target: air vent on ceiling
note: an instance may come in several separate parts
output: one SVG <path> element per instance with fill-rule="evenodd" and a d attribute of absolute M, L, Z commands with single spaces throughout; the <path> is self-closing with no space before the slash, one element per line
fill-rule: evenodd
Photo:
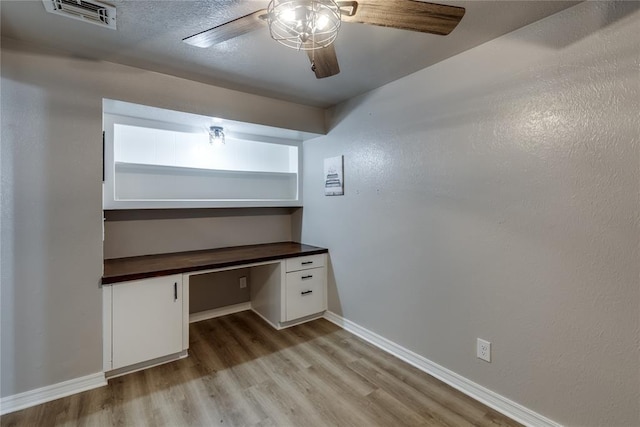
<path fill-rule="evenodd" d="M 83 21 L 112 29 L 116 29 L 116 11 L 115 7 L 95 0 L 42 0 L 47 11 L 56 14 Z"/>

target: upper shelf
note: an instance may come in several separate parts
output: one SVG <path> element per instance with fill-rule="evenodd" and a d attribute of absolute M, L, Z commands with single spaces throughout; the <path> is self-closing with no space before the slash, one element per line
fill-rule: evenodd
<path fill-rule="evenodd" d="M 149 110 L 144 118 L 120 115 L 113 112 L 114 101 L 104 100 L 109 107 L 103 115 L 105 176 L 103 191 L 103 209 L 146 209 L 236 207 L 297 207 L 302 205 L 300 172 L 302 141 L 286 138 L 296 135 L 296 131 L 286 131 L 247 124 L 243 127 L 234 122 L 234 129 L 261 131 L 264 135 L 230 132 L 226 136 L 226 144 L 211 143 L 205 125 L 194 127 L 194 123 L 212 123 L 214 119 L 203 117 L 197 122 L 191 114 L 175 112 L 142 106 L 123 110 L 140 113 Z M 157 119 L 145 117 L 154 112 Z M 218 125 L 224 125 L 224 121 L 216 119 Z"/>
<path fill-rule="evenodd" d="M 235 202 L 297 202 L 297 173 L 240 171 L 236 171 L 141 164 L 116 162 L 115 167 L 116 184 L 115 191 L 116 201 L 159 202 L 174 201 L 178 200 L 196 202 L 218 201 Z"/>

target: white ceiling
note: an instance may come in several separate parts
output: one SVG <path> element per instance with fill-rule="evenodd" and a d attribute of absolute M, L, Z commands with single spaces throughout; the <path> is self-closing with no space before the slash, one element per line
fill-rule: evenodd
<path fill-rule="evenodd" d="M 471 1 L 439 0 L 438 3 L 466 7 L 466 14 L 458 27 L 447 37 L 351 23 L 343 24 L 335 44 L 342 73 L 319 81 L 311 70 L 306 53 L 286 48 L 271 40 L 266 28 L 228 41 L 207 49 L 194 47 L 181 42 L 183 38 L 267 6 L 268 0 L 236 0 L 208 1 L 120 0 L 110 1 L 117 7 L 117 31 L 47 13 L 41 0 L 1 1 L 0 8 L 2 36 L 64 50 L 77 56 L 120 63 L 224 87 L 319 107 L 327 107 L 390 82 L 571 6 L 578 1 Z"/>

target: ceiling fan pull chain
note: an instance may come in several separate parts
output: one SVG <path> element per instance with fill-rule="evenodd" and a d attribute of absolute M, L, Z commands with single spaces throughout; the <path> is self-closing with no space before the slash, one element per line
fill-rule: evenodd
<path fill-rule="evenodd" d="M 311 61 L 311 69 L 315 74 L 316 69 L 315 58 L 315 50 L 317 49 L 312 49 L 311 54 L 312 54 Z M 312 41 L 314 47 L 315 45 L 315 30 L 312 34 Z"/>

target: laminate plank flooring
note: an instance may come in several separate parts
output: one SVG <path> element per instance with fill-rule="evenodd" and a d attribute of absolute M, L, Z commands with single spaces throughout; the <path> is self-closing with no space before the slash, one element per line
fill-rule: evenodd
<path fill-rule="evenodd" d="M 2 416 L 0 426 L 305 426 L 456 426 L 519 426 L 519 424 L 323 319 L 279 331 L 273 329 L 251 311 L 190 324 L 190 354 L 188 358 L 113 379 L 106 386 Z"/>

